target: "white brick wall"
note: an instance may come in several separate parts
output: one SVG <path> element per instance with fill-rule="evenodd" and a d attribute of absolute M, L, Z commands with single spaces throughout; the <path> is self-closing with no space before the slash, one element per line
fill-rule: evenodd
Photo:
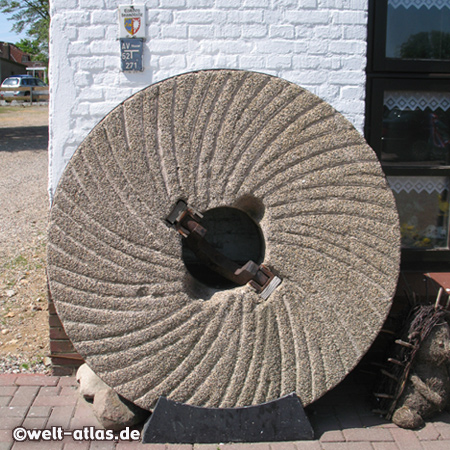
<path fill-rule="evenodd" d="M 197 69 L 232 68 L 258 71 L 282 77 L 316 93 L 342 113 L 361 131 L 363 126 L 365 85 L 367 0 L 137 0 L 135 4 L 145 4 L 147 9 L 146 38 L 144 54 L 144 73 L 124 73 L 120 71 L 117 8 L 119 4 L 134 3 L 121 0 L 51 0 L 50 85 L 50 137 L 49 188 L 51 197 L 65 166 L 77 147 L 92 128 L 113 108 L 132 94 L 153 83 L 174 75 Z"/>

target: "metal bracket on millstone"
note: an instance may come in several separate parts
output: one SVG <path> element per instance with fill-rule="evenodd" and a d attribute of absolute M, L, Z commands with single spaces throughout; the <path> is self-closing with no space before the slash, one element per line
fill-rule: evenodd
<path fill-rule="evenodd" d="M 203 217 L 199 212 L 194 209 L 189 207 L 185 201 L 179 200 L 171 212 L 165 220 L 168 226 L 175 228 L 185 240 L 186 244 L 204 264 L 227 279 L 238 285 L 250 284 L 263 299 L 267 299 L 281 283 L 281 279 L 273 274 L 271 270 L 263 264 L 259 265 L 250 260 L 241 267 L 236 263 L 225 256 L 206 241 L 205 237 L 207 230 L 199 223 Z"/>
<path fill-rule="evenodd" d="M 142 443 L 208 443 L 231 442 L 264 442 L 310 440 L 314 439 L 314 433 L 300 400 L 296 394 L 292 393 L 277 400 L 253 406 L 237 408 L 209 408 L 197 407 L 169 400 L 164 397 L 160 397 L 150 418 L 144 426 L 142 436 Z"/>

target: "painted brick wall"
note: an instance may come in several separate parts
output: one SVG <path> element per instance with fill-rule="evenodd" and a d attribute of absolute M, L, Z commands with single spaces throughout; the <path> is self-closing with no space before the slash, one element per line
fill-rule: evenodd
<path fill-rule="evenodd" d="M 144 73 L 124 73 L 120 71 L 120 53 L 118 37 L 117 5 L 133 2 L 114 0 L 51 0 L 52 22 L 51 26 L 50 99 L 50 150 L 49 191 L 53 194 L 66 163 L 89 131 L 113 108 L 132 94 L 153 83 L 177 74 L 197 69 L 220 68 L 234 68 L 258 71 L 275 75 L 296 83 L 320 96 L 342 113 L 361 131 L 364 119 L 364 106 L 366 51 L 367 0 L 137 0 L 135 4 L 145 4 L 147 9 L 147 39 L 144 52 Z"/>

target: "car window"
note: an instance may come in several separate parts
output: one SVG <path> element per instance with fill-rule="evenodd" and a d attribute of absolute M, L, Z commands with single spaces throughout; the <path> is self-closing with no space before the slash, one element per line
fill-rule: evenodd
<path fill-rule="evenodd" d="M 15 78 L 8 78 L 3 81 L 2 86 L 17 86 L 19 83 L 19 79 Z"/>
<path fill-rule="evenodd" d="M 47 86 L 43 81 L 38 79 L 37 81 L 37 85 L 40 86 Z"/>
<path fill-rule="evenodd" d="M 25 86 L 29 86 L 30 84 L 30 80 L 28 79 L 23 78 L 22 81 L 22 85 Z"/>

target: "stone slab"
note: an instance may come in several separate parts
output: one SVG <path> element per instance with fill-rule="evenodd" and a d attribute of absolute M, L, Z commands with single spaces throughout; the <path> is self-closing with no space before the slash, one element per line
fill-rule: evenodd
<path fill-rule="evenodd" d="M 314 432 L 299 399 L 294 393 L 280 399 L 260 405 L 240 408 L 207 408 L 190 406 L 161 397 L 142 431 L 142 443 L 146 444 L 155 443 L 193 443 L 242 442 L 264 442 L 304 440 L 313 440 Z"/>

